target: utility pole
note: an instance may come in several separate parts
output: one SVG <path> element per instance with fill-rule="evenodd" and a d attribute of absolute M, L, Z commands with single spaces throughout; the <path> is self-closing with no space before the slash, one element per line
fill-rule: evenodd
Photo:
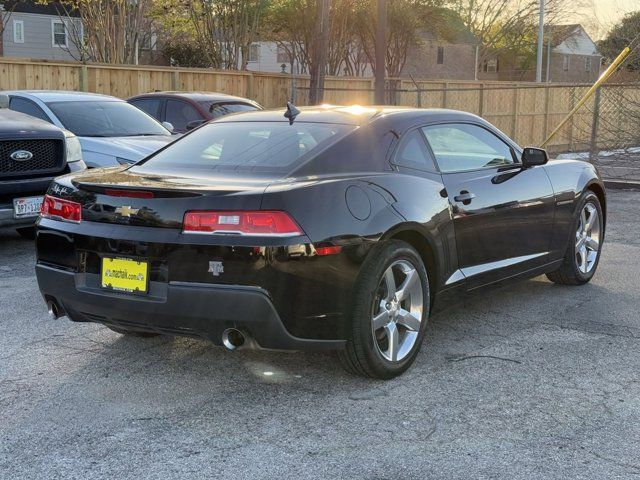
<path fill-rule="evenodd" d="M 544 26 L 545 0 L 539 0 L 540 4 L 539 21 L 539 26 L 537 46 L 537 52 L 536 75 L 536 82 L 541 82 L 542 80 L 543 45 L 544 41 Z"/>
<path fill-rule="evenodd" d="M 385 61 L 386 53 L 387 13 L 387 0 L 377 0 L 377 21 L 375 43 L 375 56 L 376 60 L 375 71 L 375 103 L 381 105 L 385 103 L 385 72 L 386 68 Z"/>
<path fill-rule="evenodd" d="M 328 45 L 329 23 L 329 17 L 331 0 L 321 0 L 319 6 L 320 10 L 318 15 L 319 19 L 317 31 L 319 40 L 318 47 L 315 57 L 315 65 L 310 66 L 310 81 L 309 104 L 314 105 L 322 103 L 324 94 L 324 82 L 326 67 L 326 62 Z"/>

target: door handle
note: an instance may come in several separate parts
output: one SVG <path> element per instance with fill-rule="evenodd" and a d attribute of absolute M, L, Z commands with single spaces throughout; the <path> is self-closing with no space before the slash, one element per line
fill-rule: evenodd
<path fill-rule="evenodd" d="M 454 201 L 464 203 L 462 204 L 467 205 L 471 203 L 472 199 L 476 197 L 475 194 L 469 192 L 465 190 L 461 190 L 459 195 L 458 195 L 454 197 Z"/>

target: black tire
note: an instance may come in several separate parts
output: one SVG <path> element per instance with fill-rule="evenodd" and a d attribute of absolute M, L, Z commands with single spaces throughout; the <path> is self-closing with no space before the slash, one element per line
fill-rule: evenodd
<path fill-rule="evenodd" d="M 36 232 L 35 227 L 31 226 L 32 227 L 24 227 L 16 228 L 16 232 L 23 238 L 31 240 L 34 240 L 36 236 Z"/>
<path fill-rule="evenodd" d="M 395 240 L 382 242 L 375 246 L 367 257 L 357 280 L 354 290 L 354 297 L 348 330 L 346 348 L 337 353 L 345 370 L 357 375 L 380 379 L 390 379 L 402 374 L 410 367 L 419 352 L 424 336 L 430 308 L 430 293 L 428 277 L 423 261 L 417 251 L 406 242 Z M 379 287 L 385 271 L 398 261 L 409 262 L 418 274 L 422 289 L 422 316 L 417 336 L 412 348 L 404 358 L 393 362 L 384 357 L 377 346 L 372 327 L 373 307 L 379 300 Z"/>
<path fill-rule="evenodd" d="M 124 335 L 135 337 L 147 338 L 159 336 L 161 334 L 150 332 L 131 330 L 119 327 L 111 326 L 107 325 L 107 328 L 117 333 Z"/>
<path fill-rule="evenodd" d="M 554 283 L 562 285 L 581 285 L 589 282 L 595 273 L 600 259 L 603 240 L 604 227 L 602 209 L 599 199 L 592 191 L 586 191 L 582 196 L 577 206 L 575 216 L 571 226 L 570 236 L 562 265 L 556 270 L 546 274 L 547 278 Z M 589 271 L 584 273 L 578 268 L 576 257 L 576 232 L 579 225 L 581 213 L 588 203 L 592 204 L 596 208 L 598 215 L 600 238 L 597 251 L 597 255 L 593 265 Z"/>

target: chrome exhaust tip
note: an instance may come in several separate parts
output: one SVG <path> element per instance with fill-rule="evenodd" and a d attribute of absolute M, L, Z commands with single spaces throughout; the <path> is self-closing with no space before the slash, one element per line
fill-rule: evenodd
<path fill-rule="evenodd" d="M 60 310 L 56 302 L 52 300 L 48 300 L 50 301 L 47 301 L 47 308 L 49 316 L 52 320 L 55 320 L 61 317 Z"/>
<path fill-rule="evenodd" d="M 222 334 L 222 342 L 225 347 L 229 350 L 234 350 L 244 345 L 245 341 L 245 335 L 239 330 L 234 328 L 230 328 L 225 330 Z"/>

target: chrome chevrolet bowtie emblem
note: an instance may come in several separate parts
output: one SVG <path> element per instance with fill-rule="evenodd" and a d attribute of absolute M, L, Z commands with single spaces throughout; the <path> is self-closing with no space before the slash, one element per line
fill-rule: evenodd
<path fill-rule="evenodd" d="M 115 209 L 115 213 L 120 215 L 124 217 L 131 217 L 131 215 L 136 215 L 139 211 L 139 209 L 135 209 L 130 206 L 122 206 Z"/>
<path fill-rule="evenodd" d="M 209 264 L 209 268 L 208 272 L 212 273 L 214 277 L 215 276 L 219 276 L 221 272 L 222 273 L 224 272 L 223 263 L 220 261 L 210 261 Z"/>

